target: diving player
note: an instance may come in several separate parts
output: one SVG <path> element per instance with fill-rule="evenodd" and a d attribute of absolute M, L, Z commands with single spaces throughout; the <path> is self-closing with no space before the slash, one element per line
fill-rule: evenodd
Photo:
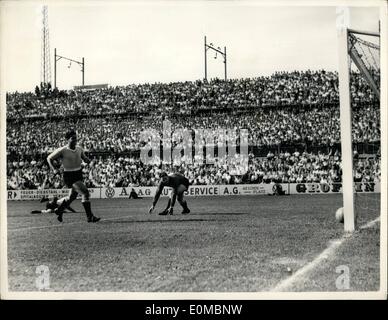
<path fill-rule="evenodd" d="M 62 203 L 66 198 L 64 197 L 60 199 L 59 200 L 57 196 L 55 196 L 50 200 L 49 198 L 45 197 L 42 198 L 40 202 L 43 203 L 43 202 L 47 202 L 46 205 L 46 209 L 39 210 L 35 210 L 31 211 L 31 214 L 37 214 L 54 213 L 55 209 L 57 209 Z M 72 212 L 75 213 L 77 212 L 69 206 L 65 208 L 65 210 L 67 209 Z"/>

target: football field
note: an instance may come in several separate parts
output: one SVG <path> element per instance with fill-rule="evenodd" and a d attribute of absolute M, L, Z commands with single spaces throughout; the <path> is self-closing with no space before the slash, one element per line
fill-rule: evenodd
<path fill-rule="evenodd" d="M 120 199 L 92 200 L 92 209 L 102 220 L 96 224 L 87 223 L 80 200 L 76 200 L 72 206 L 78 213 L 64 213 L 64 223 L 59 223 L 54 214 L 30 215 L 31 210 L 45 208 L 39 201 L 8 201 L 8 283 L 10 291 L 38 291 L 36 286 L 37 268 L 42 265 L 47 266 L 49 271 L 49 288 L 45 291 L 204 292 L 318 291 L 376 291 L 379 287 L 380 224 L 377 219 L 380 214 L 380 194 L 362 195 L 362 212 L 359 217 L 360 229 L 349 236 L 344 237 L 343 226 L 334 219 L 336 209 L 342 206 L 342 195 L 337 194 L 321 195 L 203 197 L 187 198 L 191 213 L 187 215 L 180 215 L 181 209 L 177 202 L 173 216 L 160 216 L 156 214 L 166 206 L 166 198 L 161 198 L 154 214 L 148 214 L 152 199 L 148 198 L 136 200 Z M 339 266 L 346 266 L 349 271 L 349 288 L 337 288 L 336 280 L 340 274 L 336 272 Z M 327 248 L 331 248 L 328 254 L 322 254 Z"/>

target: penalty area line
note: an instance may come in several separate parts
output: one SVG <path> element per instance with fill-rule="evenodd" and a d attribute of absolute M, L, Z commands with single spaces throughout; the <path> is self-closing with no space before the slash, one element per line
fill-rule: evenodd
<path fill-rule="evenodd" d="M 329 246 L 323 251 L 313 260 L 301 268 L 297 270 L 294 274 L 287 278 L 281 281 L 273 288 L 270 291 L 274 292 L 285 291 L 292 285 L 303 278 L 306 274 L 310 272 L 314 269 L 323 261 L 327 259 L 343 244 L 346 239 L 350 238 L 354 234 L 350 233 L 345 235 L 341 238 L 336 240 L 331 241 Z M 379 221 L 381 217 L 379 217 L 367 223 L 360 227 L 360 229 L 366 229 L 371 227 Z"/>

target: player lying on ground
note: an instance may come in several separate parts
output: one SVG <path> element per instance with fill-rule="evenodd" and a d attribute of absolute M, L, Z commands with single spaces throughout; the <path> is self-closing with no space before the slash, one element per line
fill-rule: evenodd
<path fill-rule="evenodd" d="M 168 187 L 172 188 L 171 196 L 169 198 L 167 206 L 165 210 L 158 214 L 161 215 L 173 214 L 173 208 L 175 204 L 176 198 L 183 208 L 182 214 L 186 214 L 190 213 L 187 203 L 183 198 L 184 192 L 188 190 L 190 184 L 188 179 L 181 174 L 180 173 L 176 173 L 168 175 L 164 172 L 161 175 L 161 180 L 155 194 L 152 206 L 149 210 L 149 213 L 152 213 L 164 188 L 164 187 Z"/>
<path fill-rule="evenodd" d="M 35 210 L 31 211 L 31 214 L 39 214 L 54 213 L 55 209 L 57 209 L 62 203 L 66 198 L 67 197 L 64 197 L 60 199 L 57 199 L 59 198 L 55 196 L 50 199 L 46 197 L 43 197 L 40 201 L 40 203 L 48 202 L 46 204 L 46 209 L 39 210 Z M 65 211 L 68 210 L 74 213 L 76 213 L 76 211 L 69 206 L 68 205 L 65 209 Z"/>
<path fill-rule="evenodd" d="M 57 174 L 57 170 L 53 166 L 52 161 L 61 157 L 64 170 L 63 176 L 65 185 L 71 189 L 68 197 L 66 197 L 59 207 L 54 211 L 58 216 L 58 221 L 63 222 L 63 213 L 66 207 L 68 207 L 77 197 L 79 192 L 82 196 L 82 203 L 86 213 L 88 222 L 96 222 L 101 219 L 95 216 L 94 216 L 91 210 L 90 198 L 90 194 L 88 189 L 83 182 L 82 167 L 81 169 L 82 160 L 86 163 L 91 163 L 90 159 L 85 154 L 82 148 L 77 145 L 77 133 L 73 130 L 69 130 L 65 136 L 68 142 L 67 145 L 56 150 L 48 156 L 47 161 L 51 169 Z"/>

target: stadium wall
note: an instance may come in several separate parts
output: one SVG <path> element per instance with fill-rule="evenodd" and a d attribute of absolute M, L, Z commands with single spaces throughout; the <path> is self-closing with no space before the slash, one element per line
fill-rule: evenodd
<path fill-rule="evenodd" d="M 247 195 L 273 195 L 281 193 L 288 194 L 317 194 L 342 193 L 342 185 L 339 183 L 305 183 L 283 184 L 254 184 L 232 185 L 200 185 L 190 186 L 186 195 L 190 197 L 193 196 L 224 196 Z M 120 187 L 110 188 L 103 187 L 101 188 L 89 188 L 92 199 L 128 198 L 133 188 L 139 197 L 153 197 L 156 191 L 156 187 Z M 39 200 L 44 196 L 54 195 L 61 197 L 68 195 L 69 189 L 44 189 L 42 190 L 7 190 L 7 200 Z M 355 191 L 359 193 L 380 193 L 380 183 L 355 183 Z M 164 188 L 162 196 L 168 196 L 172 190 Z"/>

